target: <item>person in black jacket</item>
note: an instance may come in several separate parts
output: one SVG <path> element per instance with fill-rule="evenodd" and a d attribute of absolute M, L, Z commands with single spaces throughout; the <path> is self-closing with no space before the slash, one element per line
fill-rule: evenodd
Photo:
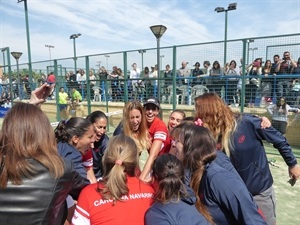
<path fill-rule="evenodd" d="M 36 105 L 19 102 L 15 104 L 5 116 L 0 133 L 0 225 L 14 224 L 43 225 L 64 224 L 67 215 L 65 198 L 70 194 L 76 200 L 82 188 L 86 186 L 83 179 L 73 170 L 73 166 L 71 162 L 60 157 L 57 150 L 57 146 L 53 130 L 47 117 Z M 41 103 L 46 99 L 49 89 L 47 85 L 42 85 L 37 92 L 33 91 L 32 95 L 36 95 L 29 101 L 37 105 Z"/>
<path fill-rule="evenodd" d="M 93 166 L 94 174 L 98 180 L 101 176 L 102 178 L 103 171 L 102 162 L 102 158 L 106 149 L 109 139 L 109 138 L 106 134 L 107 121 L 107 117 L 104 112 L 100 111 L 95 111 L 88 115 L 87 118 L 93 125 L 95 129 L 96 136 L 95 138 L 94 147 L 92 148 L 93 162 Z"/>

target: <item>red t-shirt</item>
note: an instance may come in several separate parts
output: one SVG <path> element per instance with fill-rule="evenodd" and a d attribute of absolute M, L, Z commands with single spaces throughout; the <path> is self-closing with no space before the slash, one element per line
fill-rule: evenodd
<path fill-rule="evenodd" d="M 52 74 L 48 76 L 47 81 L 49 83 L 55 83 L 55 76 L 56 75 Z"/>
<path fill-rule="evenodd" d="M 93 160 L 92 149 L 90 149 L 85 153 L 87 154 L 82 155 L 82 161 L 83 165 L 85 168 L 89 168 L 93 167 Z"/>
<path fill-rule="evenodd" d="M 164 153 L 168 153 L 170 149 L 170 138 L 169 136 L 167 127 L 163 121 L 157 117 L 156 117 L 148 129 L 151 139 L 152 143 L 155 140 L 159 140 L 163 142 L 162 147 L 159 153 L 159 155 L 160 155 Z"/>
<path fill-rule="evenodd" d="M 106 200 L 102 199 L 101 195 L 95 190 L 99 184 L 97 183 L 89 185 L 81 191 L 76 208 L 74 215 L 72 219 L 72 225 L 87 225 L 91 224 L 96 225 L 120 225 L 118 224 L 127 225 L 144 225 L 144 215 L 147 210 L 153 202 L 153 196 L 154 190 L 151 185 L 146 184 L 141 181 L 136 177 L 127 177 L 127 184 L 129 189 L 129 193 L 123 197 L 123 201 L 117 201 L 114 205 L 112 200 Z"/>

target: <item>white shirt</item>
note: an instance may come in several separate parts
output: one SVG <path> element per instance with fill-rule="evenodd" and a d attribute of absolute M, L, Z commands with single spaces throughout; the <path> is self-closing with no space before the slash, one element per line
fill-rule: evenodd
<path fill-rule="evenodd" d="M 137 83 L 140 77 L 140 69 L 138 68 L 135 69 L 137 70 L 131 70 L 130 73 L 130 79 L 135 79 L 131 81 L 133 82 L 131 83 Z"/>

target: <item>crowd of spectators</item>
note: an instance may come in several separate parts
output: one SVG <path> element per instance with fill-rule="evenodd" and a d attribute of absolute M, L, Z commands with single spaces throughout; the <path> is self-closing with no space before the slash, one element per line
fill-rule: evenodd
<path fill-rule="evenodd" d="M 300 74 L 300 56 L 297 60 L 291 56 L 290 52 L 284 51 L 282 58 L 277 54 L 273 55 L 273 60 L 268 59 L 256 58 L 253 62 L 244 65 L 245 71 L 242 71 L 243 65 L 243 61 L 241 58 L 239 66 L 235 59 L 222 65 L 218 60 L 212 62 L 205 60 L 201 66 L 200 62 L 196 62 L 191 69 L 188 62 L 182 61 L 180 68 L 174 70 L 168 63 L 158 72 L 157 65 L 147 66 L 141 69 L 138 67 L 137 63 L 133 63 L 130 70 L 127 71 L 127 86 L 124 81 L 125 76 L 121 68 L 117 66 L 113 66 L 111 70 L 102 66 L 98 70 L 91 70 L 87 72 L 82 69 L 78 69 L 75 73 L 69 70 L 65 75 L 65 79 L 57 81 L 59 86 L 63 87 L 66 93 L 71 97 L 74 88 L 78 91 L 85 101 L 89 95 L 91 101 L 113 101 L 120 102 L 124 100 L 125 92 L 126 87 L 129 100 L 137 100 L 142 101 L 147 98 L 152 96 L 156 97 L 160 96 L 160 100 L 165 103 L 170 103 L 174 94 L 177 96 L 177 104 L 193 104 L 191 100 L 193 97 L 206 92 L 216 92 L 228 105 L 237 106 L 241 106 L 242 80 L 241 74 L 246 74 L 244 93 L 244 100 L 245 106 L 251 108 L 262 105 L 266 106 L 271 103 L 275 104 L 278 98 L 284 97 L 289 105 L 299 106 L 300 95 L 300 84 L 298 75 Z M 0 89 L 1 103 L 5 104 L 12 98 L 26 99 L 30 96 L 32 85 L 29 84 L 29 76 L 27 75 L 19 81 L 13 77 L 12 81 L 12 88 L 10 88 L 8 78 L 2 75 L 0 78 Z M 39 87 L 43 82 L 55 83 L 55 76 L 53 72 L 49 72 L 48 76 L 43 75 L 38 81 Z M 173 93 L 173 78 L 175 78 L 176 92 L 177 93 Z M 162 79 L 158 80 L 159 74 Z M 49 97 L 55 98 L 55 95 Z"/>
<path fill-rule="evenodd" d="M 275 103 L 278 98 L 285 97 L 290 105 L 299 105 L 299 95 L 300 86 L 296 75 L 300 73 L 300 56 L 297 61 L 291 57 L 290 53 L 285 51 L 282 58 L 276 54 L 273 58 L 273 62 L 268 59 L 264 62 L 262 58 L 257 58 L 252 62 L 245 65 L 245 71 L 242 71 L 243 65 L 243 61 L 241 58 L 239 66 L 234 59 L 222 66 L 216 59 L 212 64 L 208 61 L 204 61 L 202 68 L 200 62 L 196 62 L 193 66 L 195 68 L 190 68 L 188 62 L 182 61 L 180 68 L 173 70 L 168 63 L 160 72 L 162 80 L 158 80 L 158 70 L 157 65 L 145 67 L 141 70 L 136 63 L 132 63 L 132 68 L 128 72 L 128 79 L 127 84 L 129 101 L 133 99 L 142 101 L 151 96 L 158 97 L 158 92 L 160 92 L 160 101 L 170 104 L 173 93 L 173 78 L 175 78 L 176 90 L 176 94 L 178 97 L 178 103 L 185 104 L 192 104 L 191 98 L 206 92 L 216 92 L 228 105 L 237 106 L 241 105 L 242 74 L 246 75 L 245 81 L 244 98 L 245 106 L 251 108 L 260 105 L 262 101 L 264 104 L 271 103 Z M 114 65 L 110 73 L 106 68 L 102 66 L 97 72 L 90 71 L 91 100 L 93 100 L 94 93 L 100 92 L 100 99 L 103 101 L 124 101 L 124 75 L 121 69 Z M 86 76 L 83 70 L 79 69 L 76 76 L 72 79 L 71 72 L 66 77 L 67 87 L 75 86 L 85 99 L 87 81 Z"/>

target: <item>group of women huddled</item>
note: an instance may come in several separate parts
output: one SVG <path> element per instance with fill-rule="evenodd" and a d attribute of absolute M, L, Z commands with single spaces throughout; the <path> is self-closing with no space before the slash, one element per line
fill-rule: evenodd
<path fill-rule="evenodd" d="M 126 103 L 118 135 L 109 138 L 106 134 L 107 117 L 100 111 L 93 112 L 86 118 L 75 117 L 59 123 L 54 132 L 47 117 L 37 105 L 41 104 L 49 93 L 49 88 L 46 84 L 32 92 L 30 103 L 15 103 L 4 119 L 0 135 L 0 224 L 63 224 L 84 225 L 88 224 L 115 225 L 122 224 L 153 225 L 252 224 L 274 225 L 276 221 L 273 183 L 262 141 L 266 140 L 279 150 L 289 168 L 289 174 L 292 179 L 299 179 L 300 169 L 290 147 L 283 135 L 270 126 L 269 121 L 255 116 L 238 114 L 232 112 L 219 96 L 210 92 L 195 98 L 195 115 L 187 118 L 183 110 L 174 110 L 170 115 L 167 126 L 157 119 L 160 108 L 158 99 L 152 99 L 142 104 L 136 101 Z"/>

